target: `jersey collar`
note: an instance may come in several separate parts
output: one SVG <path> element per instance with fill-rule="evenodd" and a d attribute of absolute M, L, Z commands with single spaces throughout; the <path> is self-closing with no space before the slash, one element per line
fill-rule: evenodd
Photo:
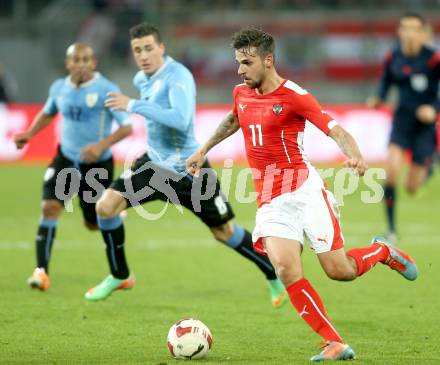
<path fill-rule="evenodd" d="M 168 65 L 169 64 L 174 60 L 172 57 L 168 56 L 166 56 L 164 62 L 160 68 L 154 73 L 150 75 L 145 74 L 145 77 L 149 80 L 156 77 L 163 72 L 163 71 Z"/>
<path fill-rule="evenodd" d="M 272 95 L 280 90 L 285 84 L 288 80 L 287 79 L 283 79 L 283 80 L 279 86 L 277 88 L 270 92 L 265 94 L 260 94 L 258 93 L 256 88 L 252 89 L 256 97 L 263 98 Z"/>
<path fill-rule="evenodd" d="M 98 72 L 94 72 L 93 78 L 86 82 L 85 83 L 81 83 L 78 88 L 84 88 L 89 86 L 96 82 L 97 79 L 101 77 L 100 73 Z M 67 84 L 73 88 L 77 88 L 77 86 L 71 81 L 71 77 L 69 75 L 66 80 Z"/>

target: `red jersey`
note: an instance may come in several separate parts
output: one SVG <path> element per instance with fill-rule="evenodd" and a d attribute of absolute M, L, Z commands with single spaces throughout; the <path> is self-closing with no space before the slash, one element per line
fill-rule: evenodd
<path fill-rule="evenodd" d="M 233 112 L 238 118 L 244 136 L 246 152 L 249 165 L 252 169 L 257 198 L 259 206 L 282 194 L 297 190 L 307 179 L 309 172 L 310 165 L 303 151 L 303 138 L 306 120 L 311 122 L 327 135 L 336 123 L 321 107 L 313 96 L 292 81 L 285 80 L 277 89 L 270 93 L 261 95 L 244 84 L 237 85 L 233 91 Z"/>

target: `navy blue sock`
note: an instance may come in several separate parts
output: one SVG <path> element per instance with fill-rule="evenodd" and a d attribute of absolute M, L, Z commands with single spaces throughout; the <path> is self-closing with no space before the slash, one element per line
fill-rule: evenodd
<path fill-rule="evenodd" d="M 51 252 L 56 231 L 57 221 L 49 219 L 42 218 L 40 221 L 37 232 L 36 241 L 36 251 L 37 267 L 44 268 L 47 273 L 50 259 Z"/>
<path fill-rule="evenodd" d="M 251 261 L 255 263 L 264 274 L 268 280 L 272 280 L 276 279 L 275 271 L 267 256 L 263 256 L 256 253 L 253 249 L 252 237 L 250 233 L 242 227 L 238 225 L 234 225 L 234 231 L 232 235 L 226 243 L 226 244 L 232 248 L 241 255 Z"/>
<path fill-rule="evenodd" d="M 123 222 L 119 215 L 114 217 L 106 219 L 98 216 L 98 224 L 101 230 L 102 236 L 106 245 L 106 251 L 111 273 L 115 278 L 122 279 L 126 279 L 129 275 L 129 271 L 125 256 L 124 244 L 125 240 L 125 234 Z"/>
<path fill-rule="evenodd" d="M 384 199 L 386 208 L 388 227 L 390 232 L 396 232 L 395 221 L 395 212 L 396 190 L 394 186 L 388 185 L 386 185 L 384 191 Z"/>

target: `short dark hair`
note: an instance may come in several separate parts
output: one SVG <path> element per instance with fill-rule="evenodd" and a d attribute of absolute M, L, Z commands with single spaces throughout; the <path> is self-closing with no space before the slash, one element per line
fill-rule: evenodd
<path fill-rule="evenodd" d="M 427 25 L 427 21 L 426 18 L 419 13 L 415 12 L 408 12 L 404 14 L 400 17 L 400 21 L 401 20 L 408 18 L 414 18 L 419 20 L 422 26 L 426 26 Z"/>
<path fill-rule="evenodd" d="M 151 24 L 147 23 L 141 23 L 132 27 L 129 31 L 130 35 L 130 39 L 140 38 L 152 35 L 157 43 L 162 43 L 162 41 L 160 33 L 158 28 Z"/>
<path fill-rule="evenodd" d="M 245 48 L 248 52 L 251 47 L 255 47 L 258 55 L 262 58 L 266 57 L 269 54 L 274 53 L 275 49 L 275 42 L 273 37 L 268 33 L 260 29 L 252 27 L 242 28 L 239 32 L 236 32 L 232 37 L 232 41 L 231 46 L 236 50 Z"/>

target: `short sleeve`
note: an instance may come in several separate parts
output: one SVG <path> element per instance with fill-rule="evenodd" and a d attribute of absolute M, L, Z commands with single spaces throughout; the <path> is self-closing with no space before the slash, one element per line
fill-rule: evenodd
<path fill-rule="evenodd" d="M 325 112 L 315 98 L 310 94 L 309 93 L 302 95 L 296 95 L 296 112 L 310 122 L 327 135 L 331 132 L 330 131 L 337 123 L 330 115 Z"/>
<path fill-rule="evenodd" d="M 51 86 L 49 90 L 48 97 L 44 105 L 43 109 L 43 113 L 47 115 L 54 115 L 58 112 L 58 108 L 56 104 L 56 97 L 57 91 L 59 88 L 60 82 L 63 82 L 59 80 L 56 80 Z"/>
<path fill-rule="evenodd" d="M 234 116 L 238 117 L 238 113 L 236 103 L 236 97 L 238 93 L 238 87 L 236 87 L 233 89 L 232 96 L 232 111 Z"/>

